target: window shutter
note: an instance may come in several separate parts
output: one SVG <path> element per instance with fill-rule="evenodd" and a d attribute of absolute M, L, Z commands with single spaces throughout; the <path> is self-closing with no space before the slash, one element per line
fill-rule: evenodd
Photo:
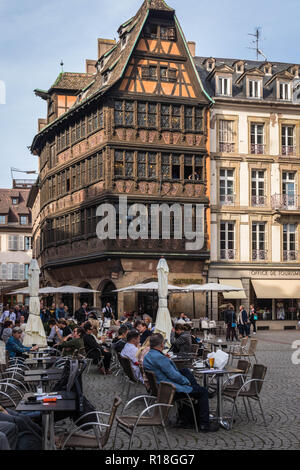
<path fill-rule="evenodd" d="M 6 263 L 2 263 L 1 268 L 1 279 L 6 280 L 7 278 L 8 270 L 7 265 Z"/>
<path fill-rule="evenodd" d="M 8 240 L 8 250 L 11 251 L 13 250 L 13 236 L 11 235 L 9 235 Z"/>
<path fill-rule="evenodd" d="M 19 249 L 20 251 L 24 251 L 24 236 L 19 236 Z"/>
<path fill-rule="evenodd" d="M 20 280 L 24 280 L 25 278 L 25 266 L 24 264 L 20 264 L 19 267 L 19 278 Z"/>
<path fill-rule="evenodd" d="M 10 262 L 7 266 L 7 280 L 12 280 L 13 278 L 13 264 L 11 263 Z"/>

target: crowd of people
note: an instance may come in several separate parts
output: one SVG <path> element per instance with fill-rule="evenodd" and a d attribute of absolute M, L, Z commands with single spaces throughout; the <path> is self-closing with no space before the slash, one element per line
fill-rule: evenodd
<path fill-rule="evenodd" d="M 163 336 L 154 332 L 155 328 L 152 318 L 148 315 L 142 315 L 137 312 L 122 315 L 117 320 L 109 303 L 105 304 L 101 316 L 90 310 L 85 302 L 72 316 L 62 301 L 58 306 L 54 303 L 48 308 L 41 305 L 40 316 L 45 328 L 47 336 L 48 345 L 60 350 L 64 356 L 73 356 L 77 354 L 90 358 L 101 374 L 106 375 L 110 374 L 111 359 L 114 353 L 130 360 L 131 366 L 136 380 L 148 386 L 145 370 L 154 372 L 158 385 L 162 380 L 172 383 L 176 389 L 176 398 L 180 398 L 187 394 L 194 400 L 199 430 L 205 432 L 217 431 L 218 426 L 209 420 L 209 392 L 198 384 L 190 369 L 177 369 L 171 355 L 187 355 L 192 353 L 192 344 L 199 344 L 199 339 L 192 334 L 190 320 L 186 314 L 182 313 L 174 321 L 170 339 L 171 347 L 166 355 L 164 350 L 165 344 Z M 22 345 L 22 338 L 27 317 L 22 307 L 18 306 L 13 309 L 6 309 L 0 319 L 0 336 L 6 344 L 6 349 L 10 358 L 17 356 L 26 356 L 32 348 L 28 348 Z M 227 328 L 227 340 L 238 340 L 237 329 L 240 337 L 249 336 L 251 324 L 256 334 L 256 319 L 255 308 L 251 306 L 249 315 L 242 305 L 237 316 L 232 304 L 228 304 L 224 317 Z M 187 424 L 180 422 L 180 427 Z"/>
<path fill-rule="evenodd" d="M 226 333 L 226 341 L 239 341 L 241 337 L 251 337 L 251 325 L 253 330 L 253 334 L 256 335 L 256 327 L 257 315 L 254 306 L 250 305 L 249 314 L 246 310 L 242 304 L 239 308 L 239 312 L 237 315 L 234 308 L 233 304 L 228 304 L 226 309 L 224 313 L 224 320 L 227 328 Z M 238 335 L 236 334 L 238 329 Z"/>

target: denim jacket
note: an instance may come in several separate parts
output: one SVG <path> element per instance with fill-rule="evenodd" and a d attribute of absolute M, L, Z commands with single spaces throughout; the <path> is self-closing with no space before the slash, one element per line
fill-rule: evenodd
<path fill-rule="evenodd" d="M 149 370 L 155 373 L 156 379 L 158 384 L 162 381 L 172 383 L 176 388 L 176 392 L 191 393 L 193 389 L 188 379 L 179 372 L 176 366 L 169 358 L 159 351 L 152 348 L 145 357 L 143 362 L 143 366 L 144 370 Z"/>

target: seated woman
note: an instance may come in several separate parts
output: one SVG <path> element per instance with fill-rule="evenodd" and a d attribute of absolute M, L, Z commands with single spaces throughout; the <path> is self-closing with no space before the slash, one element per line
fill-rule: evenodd
<path fill-rule="evenodd" d="M 83 337 L 84 345 L 86 352 L 87 357 L 93 359 L 93 364 L 97 364 L 99 367 L 99 371 L 104 375 L 109 374 L 110 372 L 111 353 L 104 347 L 101 347 L 97 342 L 95 338 L 92 333 L 93 333 L 92 326 L 88 321 L 84 325 L 84 331 L 85 333 Z M 103 356 L 103 367 L 101 364 L 101 360 Z"/>

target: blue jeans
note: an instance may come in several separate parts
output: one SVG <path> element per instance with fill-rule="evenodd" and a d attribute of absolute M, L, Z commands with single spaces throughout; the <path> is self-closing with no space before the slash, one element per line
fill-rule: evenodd
<path fill-rule="evenodd" d="M 200 386 L 197 382 L 194 376 L 189 369 L 183 367 L 179 372 L 187 378 L 192 386 L 193 390 L 189 395 L 189 396 L 197 401 L 194 404 L 195 413 L 196 415 L 198 424 L 201 425 L 205 425 L 205 426 L 209 425 L 209 409 L 208 392 L 206 388 Z M 177 392 L 175 394 L 175 400 L 185 398 L 186 394 Z"/>

